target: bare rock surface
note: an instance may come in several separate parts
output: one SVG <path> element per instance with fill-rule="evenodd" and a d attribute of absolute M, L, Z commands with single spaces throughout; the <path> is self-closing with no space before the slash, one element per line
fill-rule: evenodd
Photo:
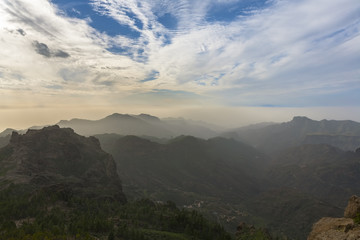
<path fill-rule="evenodd" d="M 125 202 L 126 198 L 122 191 L 122 185 L 116 170 L 116 165 L 111 155 L 105 152 L 101 149 L 99 141 L 94 137 L 84 137 L 77 134 L 70 128 L 61 128 L 56 125 L 37 130 L 30 130 L 24 135 L 13 132 L 10 141 L 8 145 L 0 149 L 0 188 L 5 188 L 10 184 L 20 184 L 25 185 L 33 191 L 41 190 L 77 195 L 94 198 L 105 198 Z"/>
<path fill-rule="evenodd" d="M 349 201 L 348 205 L 345 211 L 344 218 L 332 218 L 326 217 L 321 219 L 316 223 L 313 226 L 312 230 L 307 239 L 308 240 L 360 240 L 360 225 L 354 222 L 354 218 L 360 213 L 359 202 L 359 197 L 355 196 L 352 196 Z"/>
<path fill-rule="evenodd" d="M 349 218 L 355 218 L 360 212 L 360 197 L 354 196 L 353 195 L 350 199 L 348 204 L 346 208 L 344 213 L 344 217 Z"/>

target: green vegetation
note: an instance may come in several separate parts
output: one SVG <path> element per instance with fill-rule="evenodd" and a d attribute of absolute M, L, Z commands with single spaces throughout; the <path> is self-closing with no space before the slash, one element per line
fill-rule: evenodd
<path fill-rule="evenodd" d="M 179 210 L 173 202 L 157 203 L 144 199 L 124 204 L 112 201 L 81 198 L 67 195 L 60 192 L 52 193 L 41 191 L 32 192 L 25 186 L 12 184 L 9 188 L 0 192 L 0 239 L 42 240 L 49 239 L 78 239 L 82 240 L 95 239 L 114 239 L 145 240 L 158 239 L 169 240 L 204 239 L 231 240 L 231 236 L 219 225 L 206 220 L 202 215 L 195 211 Z"/>
<path fill-rule="evenodd" d="M 260 230 L 255 230 L 257 231 L 244 233 L 236 238 L 236 240 L 271 240 L 272 238 L 267 234 L 264 231 Z"/>
<path fill-rule="evenodd" d="M 356 224 L 360 224 L 360 213 L 358 213 L 356 217 L 354 219 L 354 223 Z"/>
<path fill-rule="evenodd" d="M 273 239 L 267 230 L 259 228 L 256 228 L 252 225 L 247 225 L 247 224 L 243 222 L 241 223 L 240 223 L 237 229 L 236 238 L 236 240 L 271 240 Z"/>

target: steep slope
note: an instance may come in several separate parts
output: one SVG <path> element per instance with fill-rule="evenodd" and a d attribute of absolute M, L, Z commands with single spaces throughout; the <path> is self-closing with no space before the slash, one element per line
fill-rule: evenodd
<path fill-rule="evenodd" d="M 77 133 L 88 136 L 92 135 L 108 133 L 114 133 L 122 135 L 150 136 L 162 138 L 168 138 L 177 136 L 183 134 L 187 134 L 191 132 L 195 136 L 207 138 L 212 137 L 217 135 L 216 132 L 208 128 L 183 120 L 172 121 L 168 120 L 162 120 L 156 117 L 147 114 L 133 115 L 115 113 L 111 115 L 99 120 L 72 119 L 68 121 L 64 120 L 61 121 L 57 124 L 62 127 L 69 127 L 74 129 Z"/>
<path fill-rule="evenodd" d="M 269 177 L 276 187 L 288 187 L 306 193 L 315 197 L 331 203 L 336 206 L 343 208 L 346 204 L 348 197 L 353 194 L 360 194 L 359 184 L 360 180 L 360 153 L 354 152 L 346 152 L 329 145 L 318 144 L 320 145 L 304 145 L 286 150 L 278 154 L 269 173 Z"/>
<path fill-rule="evenodd" d="M 230 136 L 245 142 L 260 149 L 270 153 L 290 147 L 301 145 L 305 140 L 308 135 L 321 135 L 344 136 L 360 136 L 360 123 L 349 121 L 340 121 L 330 120 L 315 121 L 305 117 L 294 117 L 292 121 L 279 124 L 273 124 L 269 126 L 252 128 L 241 128 L 233 132 L 235 133 L 226 133 Z M 331 138 L 323 138 L 321 143 L 330 144 L 337 144 L 334 146 L 342 148 L 344 144 L 341 141 L 339 144 Z"/>
<path fill-rule="evenodd" d="M 20 135 L 15 132 L 11 135 L 10 143 L 5 147 L 0 150 L 0 167 L 1 165 L 0 184 L 1 188 L 5 188 L 10 184 L 20 184 L 28 186 L 29 190 L 46 189 L 53 191 L 68 192 L 86 197 L 97 198 L 111 198 L 125 203 L 126 199 L 122 191 L 121 181 L 116 171 L 116 166 L 114 161 L 111 156 L 103 151 L 100 147 L 99 141 L 93 137 L 86 138 L 76 134 L 72 129 L 62 129 L 57 126 L 52 126 L 37 130 L 30 130 L 24 135 Z"/>

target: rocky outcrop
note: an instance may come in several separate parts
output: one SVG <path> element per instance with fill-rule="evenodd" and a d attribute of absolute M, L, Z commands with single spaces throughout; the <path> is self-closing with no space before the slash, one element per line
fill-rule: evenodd
<path fill-rule="evenodd" d="M 113 199 L 124 203 L 126 199 L 122 191 L 122 187 L 121 182 L 116 170 L 116 166 L 112 156 L 101 149 L 99 141 L 93 137 L 84 137 L 77 134 L 70 128 L 61 128 L 55 125 L 38 130 L 29 130 L 23 135 L 13 132 L 9 144 L 0 150 L 0 169 L 2 169 L 2 175 L 0 175 L 0 186 L 6 187 L 6 183 L 23 184 L 34 190 L 48 190 L 53 193 L 54 192 L 93 198 L 100 198 Z"/>
<path fill-rule="evenodd" d="M 306 240 L 356 240 L 360 239 L 360 227 L 358 223 L 354 219 L 360 212 L 360 207 L 359 209 L 360 203 L 360 198 L 356 196 L 352 196 L 349 201 L 349 203 L 345 211 L 344 218 L 330 218 L 326 217 L 321 219 L 313 225 L 312 231 Z"/>
<path fill-rule="evenodd" d="M 359 213 L 360 215 L 360 197 L 354 196 L 353 195 L 350 199 L 348 204 L 345 210 L 344 215 L 345 218 L 355 218 Z"/>

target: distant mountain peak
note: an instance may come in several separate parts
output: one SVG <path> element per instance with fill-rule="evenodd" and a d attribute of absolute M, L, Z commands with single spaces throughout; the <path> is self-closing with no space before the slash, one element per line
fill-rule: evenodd
<path fill-rule="evenodd" d="M 209 140 L 206 140 L 192 136 L 188 135 L 181 135 L 169 141 L 169 144 L 175 146 L 185 146 L 189 149 L 192 148 L 196 148 L 203 144 L 207 142 Z"/>
<path fill-rule="evenodd" d="M 263 127 L 248 128 L 244 127 L 235 131 L 236 134 L 231 133 L 226 135 L 249 144 L 268 153 L 273 153 L 280 150 L 304 144 L 327 144 L 335 146 L 344 150 L 349 150 L 354 151 L 360 144 L 360 123 L 347 120 L 337 121 L 339 120 L 325 120 L 317 121 L 304 116 L 296 116 L 290 121 Z"/>
<path fill-rule="evenodd" d="M 292 122 L 298 122 L 298 123 L 310 121 L 315 121 L 305 116 L 294 116 L 292 120 Z"/>
<path fill-rule="evenodd" d="M 136 117 L 143 119 L 143 120 L 155 122 L 156 120 L 156 122 L 160 122 L 161 121 L 158 117 L 148 114 L 142 113 L 138 115 L 133 115 Z"/>
<path fill-rule="evenodd" d="M 132 119 L 133 117 L 131 115 L 127 114 L 114 113 L 110 115 L 104 118 L 107 119 L 114 119 L 125 118 Z"/>

